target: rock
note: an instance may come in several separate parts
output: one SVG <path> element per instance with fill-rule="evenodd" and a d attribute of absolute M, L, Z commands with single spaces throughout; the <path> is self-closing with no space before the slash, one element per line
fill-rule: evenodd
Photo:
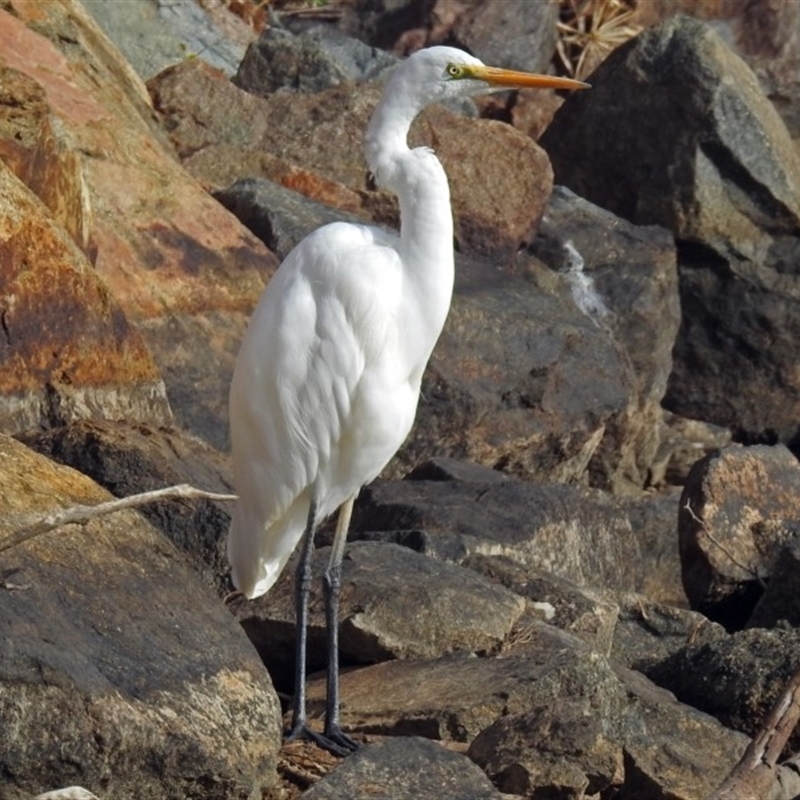
<path fill-rule="evenodd" d="M 281 92 L 259 99 L 240 91 L 203 64 L 186 62 L 157 76 L 148 84 L 156 107 L 186 168 L 196 177 L 222 188 L 240 178 L 262 176 L 324 201 L 315 191 L 317 185 L 339 184 L 339 192 L 323 189 L 334 198 L 348 191 L 350 200 L 343 210 L 369 216 L 375 223 L 396 224 L 397 208 L 395 199 L 389 193 L 368 191 L 367 170 L 362 150 L 363 136 L 381 88 L 376 84 L 342 85 L 310 95 Z M 449 176 L 457 240 L 464 246 L 510 258 L 540 213 L 553 184 L 546 155 L 532 141 L 511 127 L 491 120 L 467 120 L 442 108 L 428 108 L 411 128 L 411 145 L 435 147 Z M 493 152 L 493 159 L 485 159 L 487 148 Z"/>
<path fill-rule="evenodd" d="M 37 795 L 33 800 L 98 800 L 97 796 L 79 786 L 71 786 Z"/>
<path fill-rule="evenodd" d="M 146 80 L 171 65 L 192 57 L 200 58 L 230 76 L 234 75 L 244 55 L 246 46 L 255 36 L 255 32 L 241 21 L 235 25 L 236 16 L 230 15 L 224 30 L 202 5 L 191 0 L 171 0 L 167 2 L 148 0 L 127 0 L 123 3 L 108 4 L 105 0 L 83 0 L 84 6 L 141 77 Z"/>
<path fill-rule="evenodd" d="M 590 700 L 558 702 L 557 714 L 553 707 L 542 706 L 530 711 L 503 716 L 477 736 L 468 750 L 468 755 L 485 770 L 502 791 L 526 797 L 583 798 L 618 789 L 624 782 L 623 748 L 610 737 L 607 728 L 608 710 L 594 708 Z"/>
<path fill-rule="evenodd" d="M 554 2 L 531 3 L 526 0 L 505 0 L 501 3 L 485 2 L 469 2 L 463 4 L 464 10 L 457 20 L 451 33 L 456 45 L 477 56 L 486 63 L 495 66 L 532 72 L 546 73 L 549 69 L 555 50 L 557 38 L 558 4 Z"/>
<path fill-rule="evenodd" d="M 677 486 L 657 492 L 649 492 L 636 496 L 620 497 L 620 502 L 629 517 L 633 533 L 638 543 L 643 576 L 639 592 L 655 602 L 685 608 L 688 604 L 682 581 L 682 574 L 677 527 L 681 491 Z"/>
<path fill-rule="evenodd" d="M 560 180 L 586 198 L 638 224 L 661 224 L 673 231 L 680 240 L 706 244 L 721 256 L 731 255 L 731 245 L 750 243 L 742 254 L 755 256 L 765 233 L 796 233 L 800 202 L 797 192 L 800 160 L 783 125 L 746 64 L 731 51 L 709 27 L 687 17 L 672 18 L 615 51 L 593 75 L 592 92 L 579 93 L 561 108 L 543 139 Z M 591 135 L 591 114 L 603 113 L 603 136 Z M 656 131 L 665 147 L 654 148 L 644 134 Z M 627 179 L 608 180 L 619 166 Z M 757 196 L 750 187 L 760 183 L 763 193 Z M 634 107 L 638 113 L 632 118 L 625 111 Z"/>
<path fill-rule="evenodd" d="M 749 4 L 729 3 L 701 0 L 679 1 L 671 0 L 667 2 L 637 4 L 636 13 L 637 23 L 652 25 L 677 12 L 689 13 L 709 23 L 728 45 L 732 47 L 748 64 L 757 76 L 764 91 L 770 99 L 794 138 L 800 137 L 800 81 L 797 76 L 800 63 L 800 8 L 794 3 L 781 1 Z"/>
<path fill-rule="evenodd" d="M 725 728 L 714 718 L 676 700 L 673 695 L 656 686 L 639 673 L 618 667 L 616 672 L 631 702 L 626 727 L 620 735 L 624 743 L 625 791 L 623 795 L 633 798 L 664 797 L 698 798 L 707 796 L 721 783 L 744 752 L 749 742 L 748 737 Z"/>
<path fill-rule="evenodd" d="M 725 629 L 697 612 L 654 601 L 645 595 L 621 592 L 613 594 L 617 611 L 612 643 L 608 655 L 614 662 L 643 673 L 690 643 L 701 645 L 707 642 L 714 642 L 726 636 Z"/>
<path fill-rule="evenodd" d="M 238 180 L 227 188 L 214 192 L 214 197 L 265 243 L 269 249 L 282 259 L 310 232 L 323 225 L 338 221 L 362 222 L 359 218 L 319 202 L 312 201 L 299 192 L 288 189 L 278 183 L 260 178 L 246 178 Z"/>
<path fill-rule="evenodd" d="M 634 386 L 629 364 L 607 332 L 581 313 L 568 297 L 569 286 L 541 265 L 531 264 L 529 275 L 505 275 L 488 263 L 463 257 L 457 259 L 455 295 L 448 319 L 423 379 L 422 393 L 416 422 L 389 475 L 401 475 L 433 453 L 469 460 L 540 481 L 580 481 L 584 476 L 608 425 L 625 414 Z M 612 471 L 620 459 L 615 457 L 605 463 Z M 616 482 L 614 471 L 603 479 Z"/>
<path fill-rule="evenodd" d="M 43 204 L 0 161 L 0 282 L 3 287 L 0 303 L 0 428 L 9 433 L 61 425 L 81 417 L 145 419 L 164 424 L 172 419 L 163 381 L 144 341 L 73 240 L 60 228 Z"/>
<path fill-rule="evenodd" d="M 431 0 L 357 0 L 344 6 L 340 27 L 350 35 L 371 45 L 386 50 L 393 50 L 401 36 L 408 31 L 427 27 L 432 4 Z"/>
<path fill-rule="evenodd" d="M 564 702 L 571 696 L 592 696 L 616 691 L 616 680 L 604 660 L 575 637 L 543 623 L 533 623 L 529 628 L 523 645 L 511 648 L 498 657 L 482 658 L 463 652 L 438 657 L 387 661 L 374 665 L 346 671 L 341 677 L 341 720 L 346 731 L 366 734 L 415 736 L 469 743 L 483 730 L 512 709 L 518 710 Z M 321 676 L 308 681 L 309 714 L 313 719 L 324 708 L 325 678 Z M 599 709 L 603 701 L 595 700 Z"/>
<path fill-rule="evenodd" d="M 71 425 L 20 438 L 37 451 L 90 477 L 117 497 L 123 497 L 168 486 L 186 483 L 207 491 L 228 494 L 233 493 L 231 468 L 228 459 L 202 441 L 176 429 L 166 429 L 140 424 L 79 421 Z M 192 565 L 205 582 L 224 596 L 230 591 L 229 567 L 225 553 L 225 542 L 230 521 L 231 504 L 222 502 L 166 500 L 143 506 L 140 513 L 190 557 Z"/>
<path fill-rule="evenodd" d="M 345 672 L 342 677 L 342 719 L 345 729 L 370 734 L 410 735 L 470 742 L 469 755 L 485 767 L 503 791 L 523 791 L 526 796 L 580 797 L 579 787 L 602 786 L 617 789 L 622 797 L 703 797 L 719 784 L 748 742 L 745 736 L 724 729 L 716 720 L 684 705 L 637 673 L 615 668 L 576 638 L 541 622 L 531 626 L 525 639 L 494 658 L 478 658 L 459 653 L 437 659 L 393 661 Z M 311 680 L 308 693 L 315 713 L 323 708 L 325 678 Z"/>
<path fill-rule="evenodd" d="M 705 643 L 690 644 L 647 670 L 648 677 L 675 694 L 681 701 L 712 715 L 729 727 L 753 737 L 770 709 L 797 669 L 797 654 L 800 643 L 800 632 L 796 629 L 780 629 L 776 630 L 750 629 Z M 795 752 L 800 744 L 800 734 L 796 730 L 788 741 L 787 752 Z"/>
<path fill-rule="evenodd" d="M 672 350 L 680 321 L 680 309 L 674 247 L 667 232 L 656 227 L 635 227 L 582 199 L 563 187 L 555 187 L 530 251 L 550 267 L 562 273 L 567 281 L 574 304 L 597 325 L 608 331 L 617 345 L 624 350 L 633 368 L 634 389 L 628 408 L 607 421 L 604 437 L 590 467 L 595 485 L 619 490 L 625 482 L 641 487 L 646 483 L 646 473 L 658 449 L 658 422 L 662 417 L 661 404 L 672 368 Z"/>
<path fill-rule="evenodd" d="M 482 574 L 528 600 L 528 608 L 525 615 L 516 623 L 519 638 L 524 638 L 526 630 L 533 620 L 544 621 L 583 640 L 591 649 L 605 656 L 610 654 L 619 610 L 615 602 L 604 593 L 581 587 L 549 573 L 522 565 L 506 556 L 488 555 L 478 552 L 464 559 L 465 566 Z"/>
<path fill-rule="evenodd" d="M 395 545 L 356 541 L 348 546 L 343 564 L 340 616 L 340 651 L 343 664 L 372 663 L 393 658 L 435 657 L 458 650 L 485 653 L 500 649 L 526 606 L 522 598 L 478 574 Z M 295 617 L 295 556 L 270 594 L 236 606 L 236 615 L 280 686 L 292 686 L 294 663 Z M 322 594 L 322 576 L 330 557 L 330 548 L 324 547 L 315 551 L 308 634 L 308 669 L 323 669 L 327 663 L 325 615 Z"/>
<path fill-rule="evenodd" d="M 281 28 L 269 27 L 249 46 L 236 72 L 234 83 L 241 89 L 263 98 L 280 89 L 310 93 L 324 90 L 348 81 L 359 83 L 377 78 L 397 64 L 397 59 L 356 39 L 351 38 L 334 28 L 322 24 L 304 28 L 301 37 Z"/>
<path fill-rule="evenodd" d="M 379 538 L 404 544 L 424 553 L 459 565 L 472 554 L 505 556 L 526 568 L 552 573 L 578 585 L 635 589 L 641 580 L 638 546 L 625 513 L 605 494 L 575 486 L 557 485 L 542 486 L 516 480 L 478 484 L 454 481 L 417 481 L 375 482 L 362 491 L 353 518 L 351 538 Z"/>
<path fill-rule="evenodd" d="M 92 520 L 83 527 L 68 526 L 15 545 L 3 552 L 0 665 L 0 715 L 6 722 L 0 735 L 0 771 L 3 797 L 19 800 L 71 781 L 121 800 L 154 796 L 183 800 L 199 787 L 219 798 L 242 798 L 276 785 L 276 762 L 280 739 L 280 706 L 267 674 L 245 637 L 214 594 L 201 586 L 176 549 L 133 510 Z M 12 439 L 0 436 L 0 542 L 54 511 L 77 504 L 96 505 L 110 496 L 85 476 L 41 457 Z"/>
<path fill-rule="evenodd" d="M 756 604 L 750 617 L 747 622 L 747 627 L 756 628 L 770 628 L 784 626 L 800 627 L 800 531 L 797 520 L 793 520 L 785 525 L 791 538 L 775 559 L 776 566 L 762 595 Z"/>
<path fill-rule="evenodd" d="M 672 230 L 678 242 L 682 317 L 665 404 L 674 413 L 728 427 L 741 439 L 770 442 L 790 440 L 796 434 L 800 403 L 795 354 L 798 286 L 792 269 L 800 243 L 800 158 L 783 123 L 750 70 L 707 25 L 685 17 L 674 17 L 615 51 L 594 73 L 592 92 L 579 93 L 564 104 L 541 140 L 553 160 L 557 179 L 590 200 L 638 224 L 660 224 Z"/>
<path fill-rule="evenodd" d="M 787 448 L 761 446 L 745 447 L 733 445 L 698 462 L 691 471 L 681 497 L 678 524 L 684 588 L 692 607 L 731 629 L 739 628 L 746 622 L 763 590 L 764 583 L 775 571 L 783 546 L 795 536 L 796 520 L 800 519 L 800 465 Z"/>
<path fill-rule="evenodd" d="M 462 800 L 467 797 L 473 800 L 502 800 L 502 796 L 478 766 L 463 755 L 451 751 L 428 739 L 417 737 L 398 737 L 362 747 L 303 794 L 304 800 L 350 800 L 357 797 L 376 796 L 390 797 L 394 800 L 415 800 L 434 797 L 438 800 Z"/>
<path fill-rule="evenodd" d="M 141 82 L 83 10 L 73 3 L 61 0 L 46 4 L 14 4 L 15 15 L 0 9 L 0 66 L 26 74 L 27 80 L 4 85 L 3 105 L 10 110 L 0 115 L 0 141 L 14 141 L 14 164 L 23 180 L 41 137 L 32 137 L 30 116 L 38 114 L 37 129 L 51 116 L 50 132 L 58 136 L 63 153 L 72 152 L 86 191 L 70 207 L 80 206 L 87 198 L 91 209 L 90 239 L 96 252 L 95 269 L 130 322 L 138 327 L 163 377 L 176 422 L 220 447 L 227 441 L 227 394 L 234 358 L 249 313 L 277 262 L 262 244 L 194 182 L 177 163 L 158 128 Z M 32 81 L 39 85 L 44 95 L 31 92 Z"/>
<path fill-rule="evenodd" d="M 662 420 L 659 449 L 652 464 L 649 479 L 650 486 L 657 488 L 665 486 L 683 486 L 693 465 L 704 456 L 729 445 L 732 441 L 732 435 L 729 429 L 699 420 L 693 420 L 666 411 Z"/>
<path fill-rule="evenodd" d="M 503 473 L 478 464 L 459 461 L 451 457 L 434 456 L 410 471 L 406 477 L 410 480 L 428 480 L 432 481 L 441 480 L 445 481 L 454 480 L 479 484 L 492 483 L 501 483 L 511 479 Z"/>

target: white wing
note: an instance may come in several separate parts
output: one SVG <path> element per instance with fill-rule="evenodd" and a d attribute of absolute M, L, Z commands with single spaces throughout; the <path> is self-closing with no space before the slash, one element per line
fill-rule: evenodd
<path fill-rule="evenodd" d="M 320 517 L 325 516 L 380 472 L 406 437 L 416 410 L 417 394 L 403 362 L 397 319 L 403 286 L 401 263 L 388 235 L 368 227 L 336 223 L 315 231 L 291 252 L 268 285 L 254 313 L 237 361 L 230 397 L 230 411 L 235 478 L 239 500 L 235 506 L 228 546 L 235 584 L 250 597 L 264 593 L 275 582 L 303 532 L 312 495 L 317 499 Z"/>

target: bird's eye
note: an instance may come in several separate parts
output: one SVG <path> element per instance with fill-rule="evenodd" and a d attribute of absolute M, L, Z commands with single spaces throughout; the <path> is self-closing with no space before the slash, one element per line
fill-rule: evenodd
<path fill-rule="evenodd" d="M 461 78 L 464 76 L 465 72 L 463 67 L 457 64 L 452 63 L 447 66 L 446 70 L 447 74 L 450 78 L 455 79 Z"/>

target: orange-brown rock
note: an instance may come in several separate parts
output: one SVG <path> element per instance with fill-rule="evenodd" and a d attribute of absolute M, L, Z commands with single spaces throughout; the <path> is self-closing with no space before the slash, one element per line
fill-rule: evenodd
<path fill-rule="evenodd" d="M 224 445 L 226 393 L 233 360 L 247 317 L 277 261 L 268 250 L 181 168 L 155 120 L 144 85 L 76 0 L 55 0 L 47 3 L 11 0 L 0 9 L 0 66 L 4 78 L 0 95 L 0 153 L 15 173 L 40 195 L 60 223 L 95 260 L 95 267 L 124 313 L 140 329 L 164 377 L 178 421 L 217 444 Z"/>
<path fill-rule="evenodd" d="M 44 205 L 0 161 L 0 375 L 0 428 L 8 432 L 58 424 L 82 417 L 112 417 L 167 422 L 172 418 L 160 374 L 140 334 L 129 324 L 123 312 L 74 241 L 57 224 Z"/>

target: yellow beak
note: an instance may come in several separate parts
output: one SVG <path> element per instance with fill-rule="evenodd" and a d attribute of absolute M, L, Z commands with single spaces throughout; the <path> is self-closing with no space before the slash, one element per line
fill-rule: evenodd
<path fill-rule="evenodd" d="M 486 82 L 492 85 L 511 89 L 532 88 L 546 88 L 570 90 L 574 90 L 590 88 L 590 84 L 570 78 L 537 74 L 486 66 L 469 66 L 468 70 L 469 76 Z"/>

